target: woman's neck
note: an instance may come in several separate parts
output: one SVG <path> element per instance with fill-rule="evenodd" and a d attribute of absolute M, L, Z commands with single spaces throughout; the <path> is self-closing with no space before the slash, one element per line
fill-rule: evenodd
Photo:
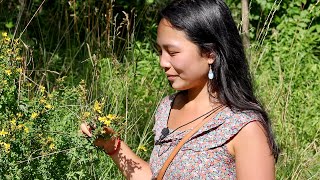
<path fill-rule="evenodd" d="M 199 88 L 195 88 L 186 90 L 183 92 L 184 106 L 186 108 L 190 108 L 194 109 L 194 107 L 203 108 L 207 107 L 209 108 L 215 106 L 215 105 L 210 102 L 210 96 L 208 90 L 207 84 L 205 84 L 205 86 Z M 200 105 L 202 106 L 199 106 Z"/>

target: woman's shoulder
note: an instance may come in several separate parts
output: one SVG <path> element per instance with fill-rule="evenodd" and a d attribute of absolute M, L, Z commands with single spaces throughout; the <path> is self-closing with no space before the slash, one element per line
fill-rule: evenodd
<path fill-rule="evenodd" d="M 234 108 L 226 107 L 221 116 L 225 119 L 225 123 L 232 125 L 236 125 L 240 126 L 244 125 L 253 121 L 257 121 L 262 122 L 262 120 L 260 114 L 252 110 L 239 110 Z"/>
<path fill-rule="evenodd" d="M 220 114 L 218 118 L 222 121 L 221 128 L 220 126 L 217 130 L 222 134 L 224 134 L 225 138 L 225 140 L 227 140 L 231 139 L 241 131 L 244 127 L 253 122 L 258 122 L 258 124 L 262 124 L 263 122 L 259 113 L 249 110 L 242 111 L 226 107 Z"/>

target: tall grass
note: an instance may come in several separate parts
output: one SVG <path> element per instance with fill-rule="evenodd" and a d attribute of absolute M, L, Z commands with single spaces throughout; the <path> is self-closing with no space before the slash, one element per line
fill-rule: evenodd
<path fill-rule="evenodd" d="M 270 29 L 266 26 L 265 32 L 272 32 L 270 36 L 263 37 L 254 44 L 252 48 L 252 73 L 255 77 L 257 86 L 258 93 L 264 103 L 272 118 L 276 136 L 281 149 L 282 150 L 277 165 L 277 179 L 317 179 L 320 174 L 319 168 L 320 156 L 319 140 L 320 134 L 320 114 L 318 110 L 320 108 L 320 104 L 317 97 L 320 95 L 320 76 L 319 72 L 320 68 L 319 47 L 320 39 L 319 35 L 320 29 L 320 25 L 315 22 L 314 19 L 319 19 L 319 6 L 315 3 L 305 9 L 296 11 L 288 9 L 287 15 L 283 15 L 280 23 L 276 28 Z"/>

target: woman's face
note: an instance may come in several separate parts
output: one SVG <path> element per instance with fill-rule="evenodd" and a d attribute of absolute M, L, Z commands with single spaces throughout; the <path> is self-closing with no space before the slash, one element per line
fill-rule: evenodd
<path fill-rule="evenodd" d="M 159 51 L 160 61 L 160 66 L 163 68 L 172 87 L 177 90 L 185 90 L 198 88 L 202 88 L 207 83 L 208 79 L 209 64 L 213 63 L 213 57 L 208 55 L 201 55 L 200 51 L 196 44 L 187 39 L 186 34 L 182 31 L 173 28 L 171 24 L 166 19 L 162 19 L 159 24 L 158 28 L 157 37 L 157 46 Z"/>

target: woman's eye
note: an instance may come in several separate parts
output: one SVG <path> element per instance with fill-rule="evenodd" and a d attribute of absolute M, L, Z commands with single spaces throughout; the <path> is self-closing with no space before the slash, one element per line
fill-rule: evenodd
<path fill-rule="evenodd" d="M 180 52 L 169 52 L 170 56 L 174 56 Z"/>

